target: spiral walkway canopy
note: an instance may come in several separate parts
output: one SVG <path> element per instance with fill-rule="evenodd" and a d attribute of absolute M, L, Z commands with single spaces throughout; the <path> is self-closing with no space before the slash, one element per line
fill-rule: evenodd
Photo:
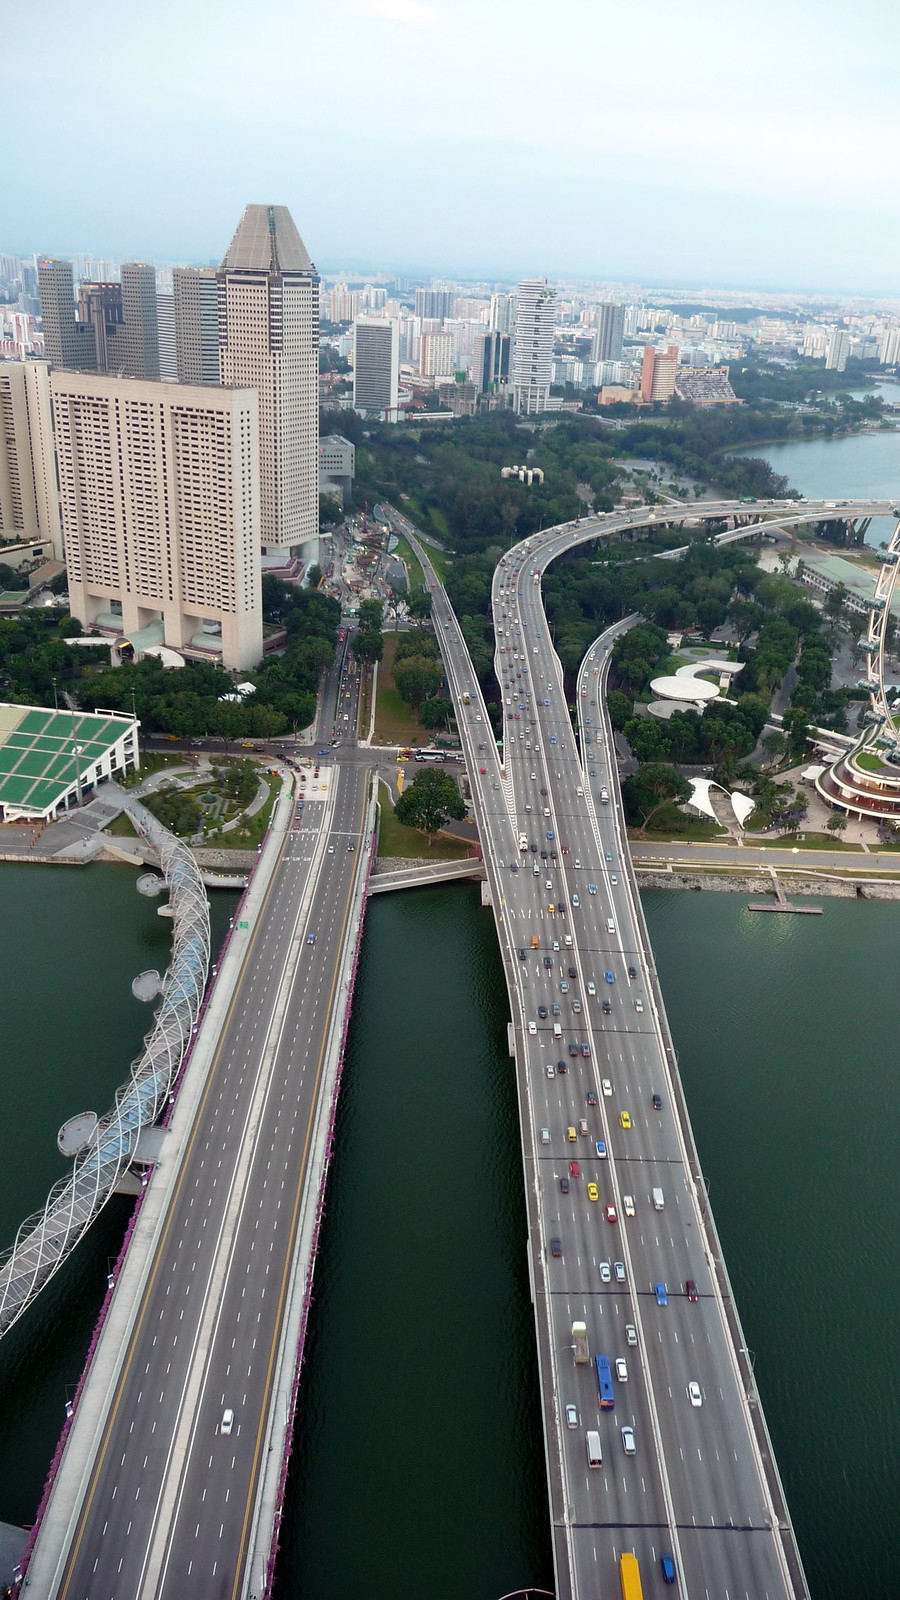
<path fill-rule="evenodd" d="M 142 1053 L 132 1064 L 128 1080 L 117 1092 L 113 1108 L 100 1120 L 94 1137 L 69 1174 L 52 1188 L 43 1209 L 22 1222 L 12 1248 L 0 1257 L 0 1338 L 14 1325 L 71 1252 L 108 1199 L 133 1158 L 141 1130 L 157 1121 L 176 1077 L 197 1020 L 209 966 L 210 944 L 208 899 L 192 853 L 172 835 L 136 800 L 125 799 L 124 808 L 139 832 L 158 853 L 169 894 L 173 923 L 173 949 L 152 1031 L 145 1038 Z"/>

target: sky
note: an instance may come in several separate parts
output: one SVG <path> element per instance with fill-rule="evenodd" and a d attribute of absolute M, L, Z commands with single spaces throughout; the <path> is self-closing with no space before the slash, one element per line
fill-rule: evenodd
<path fill-rule="evenodd" d="M 723 285 L 900 296 L 900 6 L 889 0 L 531 0 L 170 0 L 145 5 L 73 0 L 0 0 L 4 64 L 4 175 L 0 198 L 0 251 L 203 262 L 221 258 L 246 202 L 287 204 L 319 268 L 358 266 L 493 279 L 532 275 L 704 287 Z"/>

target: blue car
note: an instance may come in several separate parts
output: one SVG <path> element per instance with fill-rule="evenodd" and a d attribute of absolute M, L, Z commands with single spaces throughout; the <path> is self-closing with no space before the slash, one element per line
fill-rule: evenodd
<path fill-rule="evenodd" d="M 659 1282 L 654 1285 L 656 1301 L 661 1306 L 667 1306 L 667 1287 L 665 1283 Z"/>
<path fill-rule="evenodd" d="M 615 981 L 615 976 L 612 971 L 607 970 L 605 973 L 605 979 L 608 984 L 613 984 Z"/>
<path fill-rule="evenodd" d="M 667 1584 L 674 1584 L 676 1580 L 676 1572 L 674 1560 L 671 1554 L 667 1553 L 662 1553 L 660 1557 L 660 1564 L 663 1580 Z"/>
<path fill-rule="evenodd" d="M 595 1147 L 598 1158 L 605 1159 L 607 1156 L 607 1151 L 605 1143 L 602 1140 L 598 1140 Z"/>
<path fill-rule="evenodd" d="M 556 745 L 557 740 L 555 735 L 550 735 L 550 741 L 551 745 Z"/>
<path fill-rule="evenodd" d="M 549 707 L 550 703 L 550 699 L 543 699 L 543 704 L 545 707 Z"/>
<path fill-rule="evenodd" d="M 547 840 L 552 842 L 554 840 L 555 836 L 553 831 L 548 831 L 546 835 Z"/>
<path fill-rule="evenodd" d="M 313 933 L 308 933 L 306 940 L 307 945 L 314 945 L 316 941 L 316 935 Z"/>

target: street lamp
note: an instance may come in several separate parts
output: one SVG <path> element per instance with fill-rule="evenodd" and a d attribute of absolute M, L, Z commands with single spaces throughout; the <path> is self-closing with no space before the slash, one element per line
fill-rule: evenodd
<path fill-rule="evenodd" d="M 73 749 L 75 761 L 76 779 L 76 800 L 79 807 L 82 802 L 82 788 L 79 758 L 83 751 L 83 747 L 75 742 Z"/>

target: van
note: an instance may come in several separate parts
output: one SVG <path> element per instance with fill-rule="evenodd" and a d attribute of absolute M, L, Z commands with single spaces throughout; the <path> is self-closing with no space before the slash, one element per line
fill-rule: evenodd
<path fill-rule="evenodd" d="M 602 1466 L 602 1452 L 599 1434 L 595 1431 L 588 1431 L 586 1435 L 586 1443 L 588 1463 L 590 1468 L 598 1468 Z"/>
<path fill-rule="evenodd" d="M 576 795 L 579 797 L 583 797 L 584 791 L 582 786 L 576 786 Z"/>
<path fill-rule="evenodd" d="M 548 1128 L 545 1127 L 540 1129 L 540 1141 L 542 1145 L 548 1145 L 550 1142 L 550 1133 Z"/>
<path fill-rule="evenodd" d="M 566 948 L 572 948 L 573 944 L 573 940 L 571 934 L 566 934 L 564 937 L 564 944 Z"/>
<path fill-rule="evenodd" d="M 615 934 L 616 930 L 615 923 L 612 918 L 607 918 L 606 923 L 607 932 L 610 934 Z"/>
<path fill-rule="evenodd" d="M 579 1131 L 582 1136 L 588 1136 L 589 1130 L 587 1120 L 583 1118 L 579 1120 Z"/>
<path fill-rule="evenodd" d="M 653 1187 L 651 1194 L 652 1202 L 655 1210 L 662 1211 L 665 1204 L 663 1191 L 661 1187 Z"/>
<path fill-rule="evenodd" d="M 533 875 L 538 876 L 540 875 L 540 866 L 536 861 L 533 865 Z"/>
<path fill-rule="evenodd" d="M 553 1026 L 553 1034 L 554 1040 L 560 1040 L 562 1035 L 561 1025 L 559 1022 L 555 1022 Z"/>
<path fill-rule="evenodd" d="M 570 1125 L 567 1129 L 567 1137 L 569 1142 L 577 1142 L 577 1134 L 575 1126 Z"/>

